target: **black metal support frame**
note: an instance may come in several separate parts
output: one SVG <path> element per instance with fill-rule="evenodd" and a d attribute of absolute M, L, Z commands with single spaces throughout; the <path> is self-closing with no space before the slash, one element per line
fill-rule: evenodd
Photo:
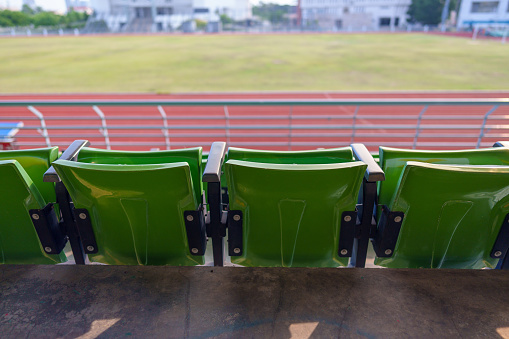
<path fill-rule="evenodd" d="M 350 262 L 350 266 L 361 268 L 365 267 L 367 253 L 370 237 L 376 233 L 376 223 L 374 217 L 374 211 L 377 200 L 377 182 L 385 180 L 385 174 L 367 149 L 363 144 L 351 144 L 354 156 L 358 160 L 367 164 L 367 168 L 365 174 L 359 196 L 359 204 L 357 211 L 358 222 L 353 243 L 352 254 Z"/>
<path fill-rule="evenodd" d="M 399 235 L 404 216 L 404 212 L 390 211 L 387 206 L 383 205 L 381 208 L 381 213 L 377 227 L 371 235 L 373 247 L 375 252 L 378 257 L 391 257 L 394 251 Z"/>
<path fill-rule="evenodd" d="M 45 173 L 43 179 L 44 182 L 54 182 L 57 202 L 59 206 L 61 215 L 61 228 L 69 240 L 76 264 L 81 265 L 85 264 L 86 257 L 84 248 L 78 226 L 73 211 L 74 211 L 74 207 L 68 192 L 52 165 Z M 76 161 L 80 150 L 91 144 L 86 140 L 76 140 L 65 150 L 59 159 L 72 161 Z"/>
<path fill-rule="evenodd" d="M 207 192 L 208 214 L 206 228 L 207 236 L 212 238 L 213 255 L 214 261 L 214 266 L 224 266 L 224 239 L 226 235 L 226 221 L 223 217 L 223 209 L 221 185 L 221 169 L 224 161 L 226 149 L 226 143 L 222 142 L 214 142 L 211 147 L 206 166 L 203 175 L 203 182 L 207 183 L 208 193 Z"/>
<path fill-rule="evenodd" d="M 30 215 L 35 228 L 41 243 L 45 252 L 49 254 L 59 254 L 63 249 L 67 241 L 67 237 L 63 231 L 62 226 L 58 221 L 53 203 L 49 203 L 43 209 L 33 209 L 29 210 Z"/>
<path fill-rule="evenodd" d="M 491 258 L 500 259 L 497 266 L 498 269 L 509 269 L 509 214 L 507 214 L 503 220 L 496 240 L 494 244 L 490 254 Z"/>
<path fill-rule="evenodd" d="M 197 256 L 202 256 L 205 254 L 207 239 L 206 234 L 205 209 L 203 204 L 201 204 L 197 210 L 189 211 L 184 211 L 184 218 L 189 248 L 191 254 Z"/>
<path fill-rule="evenodd" d="M 230 256 L 241 256 L 243 253 L 243 215 L 242 211 L 238 210 L 229 210 L 227 216 L 228 238 L 228 251 Z"/>

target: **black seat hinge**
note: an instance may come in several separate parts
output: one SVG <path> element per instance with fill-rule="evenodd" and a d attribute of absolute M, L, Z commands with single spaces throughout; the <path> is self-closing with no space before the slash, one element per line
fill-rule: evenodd
<path fill-rule="evenodd" d="M 241 256 L 243 253 L 243 215 L 242 211 L 238 210 L 230 210 L 227 214 L 228 243 L 228 251 L 230 256 Z"/>
<path fill-rule="evenodd" d="M 91 254 L 98 253 L 98 248 L 93 230 L 89 213 L 86 209 L 75 209 L 74 207 L 73 212 L 81 239 L 84 251 L 87 254 Z"/>
<path fill-rule="evenodd" d="M 49 203 L 42 209 L 33 209 L 29 210 L 30 216 L 44 250 L 47 254 L 59 254 L 63 249 L 67 241 L 67 237 L 63 231 L 58 221 L 53 204 Z"/>
<path fill-rule="evenodd" d="M 197 210 L 192 210 L 184 211 L 184 218 L 189 248 L 191 254 L 197 256 L 203 256 L 205 252 L 207 240 L 206 231 L 206 225 L 204 211 L 204 207 L 205 206 L 201 205 Z"/>
<path fill-rule="evenodd" d="M 375 252 L 378 257 L 390 257 L 392 256 L 398 239 L 404 216 L 403 212 L 392 211 L 386 206 L 382 204 L 381 211 L 382 211 L 375 236 L 373 237 L 372 242 Z"/>
<path fill-rule="evenodd" d="M 497 267 L 505 269 L 509 269 L 508 264 L 502 265 L 502 262 L 508 260 L 508 255 L 507 255 L 509 248 L 509 214 L 507 214 L 504 219 L 501 226 L 496 240 L 493 246 L 492 250 L 490 254 L 491 257 L 497 259 L 501 259 L 499 265 Z"/>
<path fill-rule="evenodd" d="M 341 216 L 341 223 L 339 239 L 338 256 L 341 257 L 351 257 L 353 248 L 354 238 L 356 238 L 358 232 L 357 217 L 358 211 L 344 211 Z"/>

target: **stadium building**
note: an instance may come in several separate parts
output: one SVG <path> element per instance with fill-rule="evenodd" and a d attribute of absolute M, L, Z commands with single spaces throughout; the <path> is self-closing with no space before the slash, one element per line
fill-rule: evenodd
<path fill-rule="evenodd" d="M 305 28 L 313 28 L 329 30 L 376 30 L 383 29 L 392 30 L 402 26 L 406 23 L 407 12 L 412 0 L 299 0 L 299 7 L 301 15 L 302 25 Z"/>
<path fill-rule="evenodd" d="M 103 20 L 107 25 L 110 31 L 117 32 L 158 32 L 171 31 L 180 28 L 184 25 L 192 23 L 193 19 L 199 19 L 211 22 L 219 22 L 219 15 L 224 14 L 235 20 L 244 20 L 251 17 L 251 7 L 248 0 L 139 0 L 135 1 L 121 0 L 91 0 L 90 5 L 93 9 L 95 14 L 94 21 Z M 193 30 L 191 25 L 183 30 Z"/>
<path fill-rule="evenodd" d="M 509 26 L 509 0 L 500 0 L 496 1 L 490 0 L 462 0 L 459 12 L 457 25 L 459 29 L 466 28 L 471 28 L 475 26 L 480 26 L 484 27 L 489 26 Z"/>

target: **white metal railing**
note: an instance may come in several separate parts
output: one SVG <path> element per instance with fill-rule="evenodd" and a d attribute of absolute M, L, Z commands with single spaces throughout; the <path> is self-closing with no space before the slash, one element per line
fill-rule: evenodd
<path fill-rule="evenodd" d="M 29 100 L 0 100 L 0 121 L 19 121 L 25 124 L 16 138 L 20 148 L 39 147 L 52 145 L 65 146 L 73 139 L 90 139 L 94 146 L 110 149 L 153 148 L 175 148 L 197 146 L 209 147 L 211 141 L 226 141 L 229 146 L 256 148 L 296 149 L 343 146 L 355 142 L 361 142 L 372 149 L 380 145 L 410 148 L 471 148 L 491 145 L 494 141 L 509 139 L 509 98 L 491 99 L 366 99 L 344 100 Z M 30 114 L 11 114 L 11 108 L 25 106 Z M 121 113 L 133 107 L 140 110 L 140 114 Z M 80 106 L 91 107 L 85 112 L 72 110 Z M 195 107 L 206 107 L 205 111 L 191 113 Z M 65 106 L 69 113 L 64 116 L 58 110 Z M 469 112 L 461 114 L 467 107 Z"/>

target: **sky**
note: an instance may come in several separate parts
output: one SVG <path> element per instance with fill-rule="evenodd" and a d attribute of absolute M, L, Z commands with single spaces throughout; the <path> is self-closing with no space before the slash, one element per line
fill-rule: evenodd
<path fill-rule="evenodd" d="M 36 5 L 41 7 L 46 10 L 53 11 L 61 12 L 65 12 L 66 10 L 65 0 L 35 0 Z M 0 0 L 0 7 L 5 7 L 8 5 L 13 8 L 20 9 L 22 4 L 22 0 Z M 264 2 L 271 2 L 281 4 L 287 4 L 296 5 L 297 0 L 251 0 L 251 4 L 258 4 L 263 1 Z"/>

